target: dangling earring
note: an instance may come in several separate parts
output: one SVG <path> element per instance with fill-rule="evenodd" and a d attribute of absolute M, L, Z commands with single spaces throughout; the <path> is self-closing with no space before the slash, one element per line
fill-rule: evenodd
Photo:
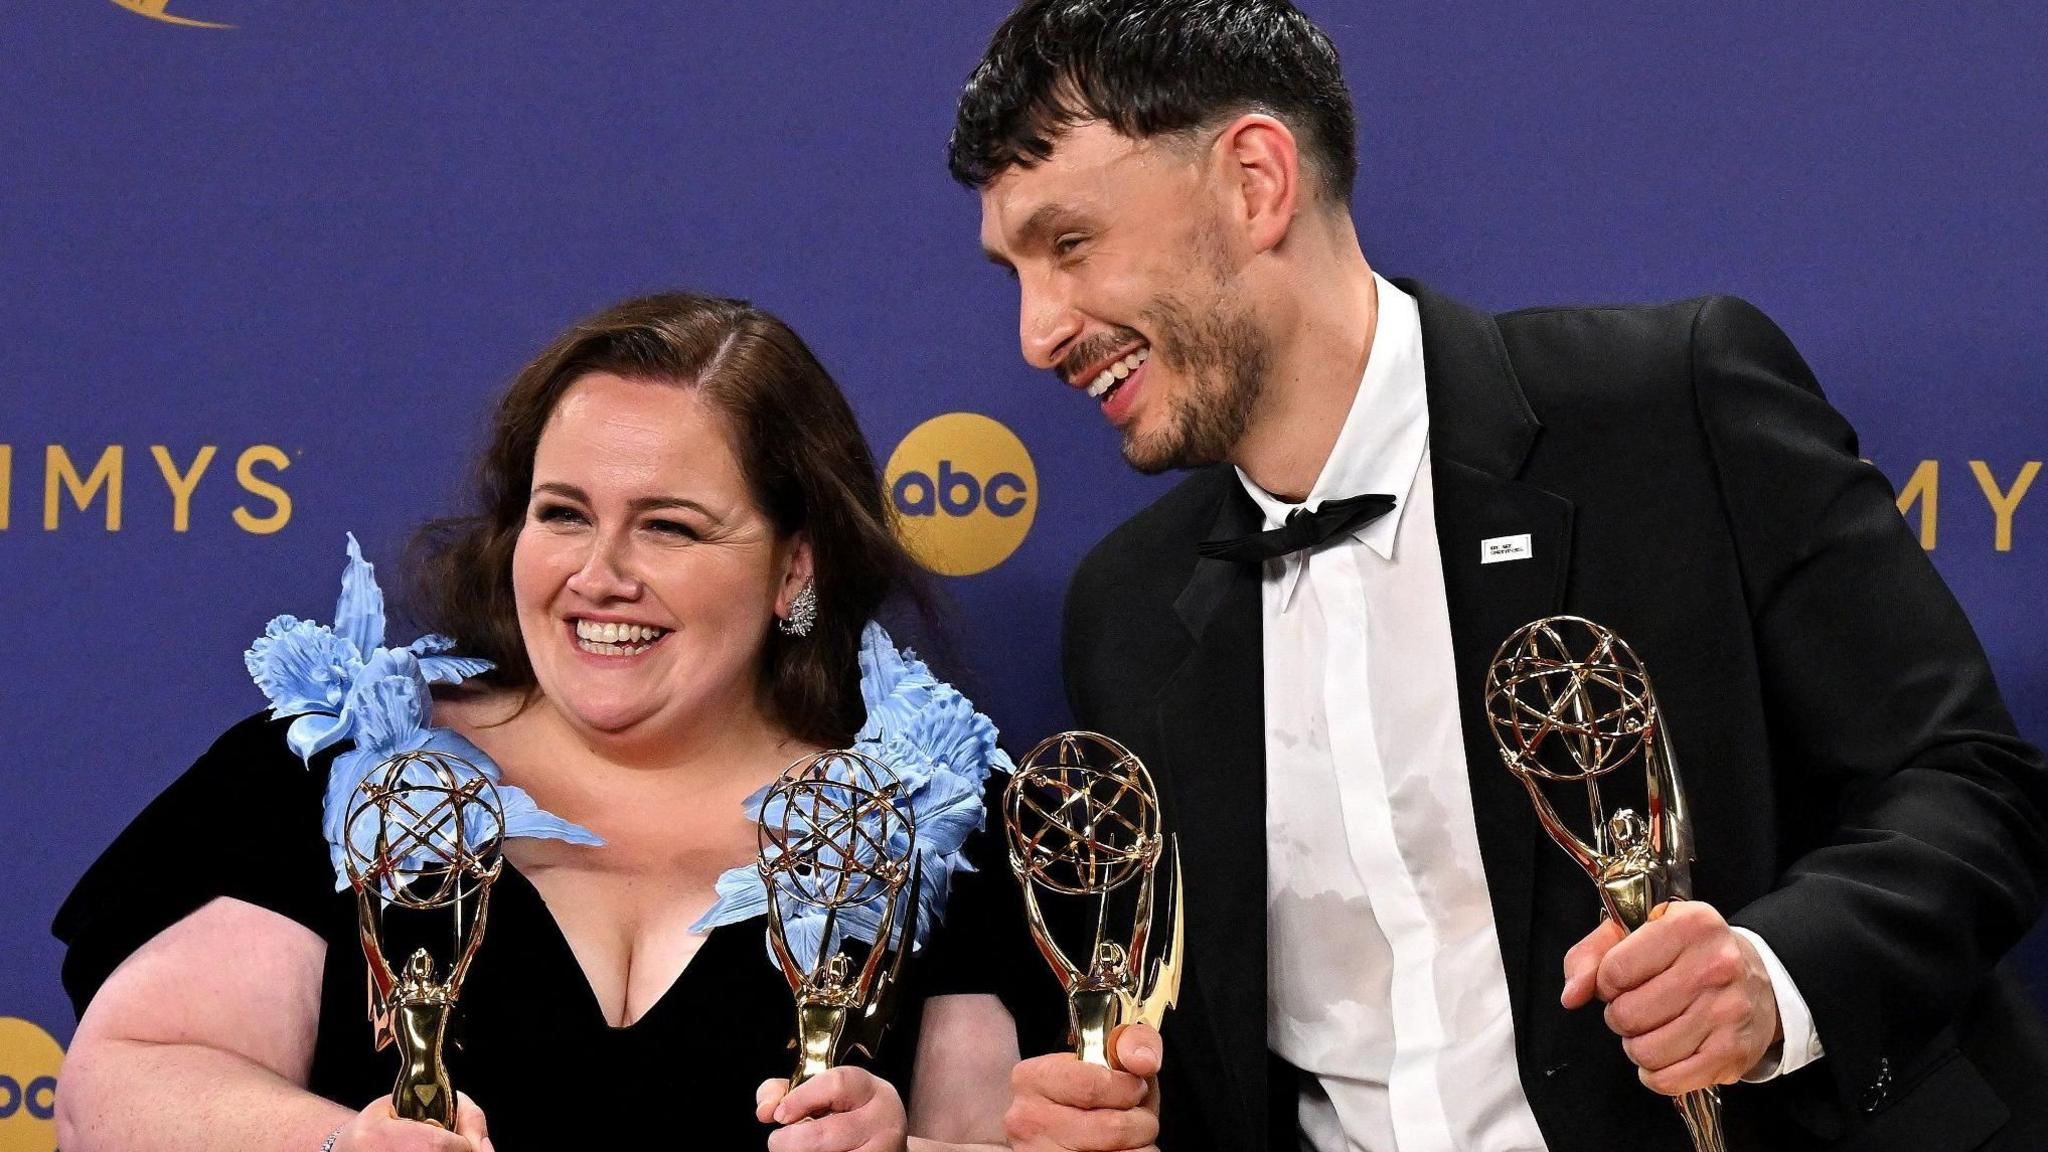
<path fill-rule="evenodd" d="M 817 598 L 814 581 L 807 580 L 790 602 L 789 616 L 778 621 L 778 628 L 785 636 L 802 637 L 810 634 L 816 622 L 817 614 Z"/>

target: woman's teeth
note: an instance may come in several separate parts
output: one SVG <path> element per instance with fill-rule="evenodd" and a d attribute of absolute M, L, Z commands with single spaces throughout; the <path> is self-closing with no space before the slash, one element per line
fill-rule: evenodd
<path fill-rule="evenodd" d="M 1104 399 L 1115 386 L 1148 360 L 1150 353 L 1149 347 L 1142 347 L 1106 367 L 1088 386 L 1087 393 L 1091 398 Z"/>
<path fill-rule="evenodd" d="M 574 622 L 578 647 L 585 651 L 602 655 L 631 655 L 644 651 L 666 634 L 668 630 L 636 624 L 601 623 L 580 619 Z"/>

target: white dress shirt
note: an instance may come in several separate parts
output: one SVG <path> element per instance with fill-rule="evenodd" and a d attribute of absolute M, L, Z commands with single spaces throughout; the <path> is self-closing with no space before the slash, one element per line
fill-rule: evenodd
<path fill-rule="evenodd" d="M 1302 505 L 1276 499 L 1239 473 L 1272 528 L 1296 508 L 1375 491 L 1395 496 L 1393 511 L 1324 547 L 1267 562 L 1262 583 L 1268 858 L 1269 1045 L 1304 1074 L 1299 1110 L 1304 1148 L 1319 1152 L 1528 1152 L 1546 1147 L 1520 1084 L 1509 998 L 1472 810 L 1429 468 L 1429 426 L 1419 314 L 1414 299 L 1377 275 L 1378 321 L 1362 383 L 1330 457 Z M 1752 934 L 1776 988 L 1788 1043 L 1751 1074 L 1762 1079 L 1794 1069 L 1819 1054 L 1809 1015 L 1776 957 Z"/>

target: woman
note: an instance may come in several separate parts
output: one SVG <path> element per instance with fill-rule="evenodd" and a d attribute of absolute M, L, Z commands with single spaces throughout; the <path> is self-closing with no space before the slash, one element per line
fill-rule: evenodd
<path fill-rule="evenodd" d="M 424 533 L 421 587 L 432 618 L 470 661 L 431 641 L 384 649 L 381 595 L 354 551 L 334 629 L 280 617 L 248 656 L 274 710 L 234 728 L 94 865 L 59 915 L 67 985 L 82 1012 L 58 1107 L 63 1147 L 314 1151 L 642 1147 L 899 1150 L 908 1131 L 943 1142 L 997 1141 L 1017 1044 L 1011 1019 L 976 972 L 990 934 L 1018 924 L 985 832 L 960 841 L 981 819 L 975 787 L 1007 766 L 984 719 L 868 625 L 912 571 L 888 524 L 875 464 L 841 393 L 791 329 L 743 302 L 673 294 L 628 302 L 570 330 L 519 375 L 497 411 L 476 514 Z M 902 736 L 920 713 L 957 746 L 924 752 L 917 774 L 949 809 L 919 856 L 929 906 L 896 1021 L 873 1072 L 842 1067 L 784 1096 L 792 1023 L 790 988 L 769 960 L 752 880 L 758 833 L 745 804 L 794 760 L 823 749 Z M 354 896 L 336 889 L 346 791 L 389 752 L 421 748 L 461 753 L 497 775 L 510 831 L 485 933 L 460 994 L 447 1061 L 464 1099 L 453 1132 L 393 1117 L 394 1058 L 372 1050 Z"/>

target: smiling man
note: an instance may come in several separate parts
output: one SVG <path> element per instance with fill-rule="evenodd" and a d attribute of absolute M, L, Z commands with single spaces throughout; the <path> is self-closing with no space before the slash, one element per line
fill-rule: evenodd
<path fill-rule="evenodd" d="M 1968 622 L 1898 518 L 1891 493 L 1786 337 L 1754 307 L 1724 296 L 1656 306 L 1487 314 L 1370 268 L 1351 222 L 1355 122 L 1334 47 L 1285 0 L 1029 0 L 1001 26 L 963 93 L 950 148 L 951 172 L 982 197 L 982 248 L 1018 281 L 1022 354 L 1102 411 L 1136 469 L 1193 474 L 1094 548 L 1072 580 L 1064 629 L 1067 688 L 1077 720 L 1130 744 L 1157 777 L 1185 862 L 1190 980 L 1163 1039 L 1140 1027 L 1120 1037 L 1121 1072 L 1046 1055 L 1018 1067 L 1009 1134 L 1026 1149 L 1684 1149 L 1688 1137 L 1663 1095 L 1723 1085 L 1732 1148 L 2031 1149 L 2047 1145 L 2048 1044 L 1997 963 L 2039 914 L 2048 859 L 2048 769 L 2014 730 Z M 1480 703 L 1488 659 L 1518 625 L 1565 611 L 1613 626 L 1648 660 L 1689 788 L 1698 834 L 1697 892 L 1628 938 L 1597 922 L 1588 880 L 1548 842 L 1494 748 Z"/>

